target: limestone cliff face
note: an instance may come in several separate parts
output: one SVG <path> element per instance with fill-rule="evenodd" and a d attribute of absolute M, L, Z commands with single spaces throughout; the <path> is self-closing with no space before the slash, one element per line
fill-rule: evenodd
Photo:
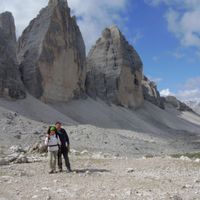
<path fill-rule="evenodd" d="M 143 91 L 144 99 L 156 105 L 157 106 L 158 106 L 163 109 L 164 109 L 164 101 L 162 97 L 160 97 L 160 94 L 158 90 L 157 91 L 157 86 L 154 82 L 149 80 L 146 76 L 144 76 L 142 81 L 142 85 Z"/>
<path fill-rule="evenodd" d="M 15 28 L 14 19 L 11 13 L 9 12 L 5 12 L 1 14 L 0 15 L 0 96 L 6 97 L 17 98 L 15 99 L 21 98 L 25 98 L 25 90 L 23 85 L 21 81 L 20 75 L 17 63 L 16 54 L 16 41 Z"/>
<path fill-rule="evenodd" d="M 18 42 L 17 54 L 23 81 L 28 91 L 34 96 L 46 102 L 53 101 L 67 101 L 72 98 L 79 97 L 85 91 L 86 64 L 85 45 L 80 31 L 75 18 L 70 16 L 70 8 L 69 8 L 66 0 L 50 0 L 48 6 L 40 11 L 39 15 L 31 21 L 28 27 L 24 31 Z"/>
<path fill-rule="evenodd" d="M 109 102 L 110 102 L 127 107 L 131 107 L 135 108 L 139 107 L 143 103 L 142 82 L 143 72 L 141 59 L 133 47 L 127 42 L 125 38 L 120 31 L 116 26 L 114 26 L 105 29 L 102 34 L 102 37 L 98 39 L 95 45 L 89 53 L 87 60 L 87 71 L 86 86 L 88 95 L 94 98 L 98 97 Z"/>

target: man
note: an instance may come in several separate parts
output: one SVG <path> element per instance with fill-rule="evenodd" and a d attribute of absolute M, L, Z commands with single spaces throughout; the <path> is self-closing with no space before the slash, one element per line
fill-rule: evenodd
<path fill-rule="evenodd" d="M 56 122 L 55 126 L 56 126 L 58 136 L 60 140 L 61 144 L 60 148 L 58 152 L 58 167 L 60 172 L 62 172 L 62 155 L 63 155 L 68 172 L 71 172 L 71 170 L 68 154 L 70 150 L 70 145 L 69 138 L 65 130 L 66 129 L 61 128 L 61 122 Z"/>

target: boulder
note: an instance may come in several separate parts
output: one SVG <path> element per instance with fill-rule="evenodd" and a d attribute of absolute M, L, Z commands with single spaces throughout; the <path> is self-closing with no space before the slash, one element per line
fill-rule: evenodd
<path fill-rule="evenodd" d="M 177 99 L 176 97 L 172 96 L 169 96 L 165 97 L 165 103 L 166 103 L 172 106 L 178 110 L 181 111 L 185 111 L 194 112 L 189 106 L 182 102 Z"/>
<path fill-rule="evenodd" d="M 142 85 L 144 98 L 146 100 L 163 109 L 165 108 L 164 105 L 164 101 L 163 99 L 160 95 L 159 91 L 157 90 L 157 86 L 155 82 L 151 81 L 145 76 L 144 76 L 142 81 Z"/>
<path fill-rule="evenodd" d="M 105 29 L 102 33 L 102 36 L 97 41 L 90 51 L 87 60 L 87 71 L 86 86 L 87 94 L 91 97 L 95 99 L 98 97 L 105 101 L 109 102 L 126 107 L 136 108 L 141 106 L 143 102 L 142 85 L 143 69 L 143 65 L 141 60 L 139 56 L 135 50 L 128 42 L 120 31 L 116 26 L 114 26 Z"/>
<path fill-rule="evenodd" d="M 11 13 L 9 12 L 5 12 L 1 14 L 0 15 L 0 96 L 3 97 L 9 97 L 17 99 L 25 98 L 25 90 L 21 80 L 20 72 L 19 71 L 16 56 L 16 41 L 15 28 L 14 19 Z"/>
<path fill-rule="evenodd" d="M 84 95 L 86 71 L 86 64 L 85 45 L 80 31 L 75 18 L 70 16 L 70 9 L 66 0 L 50 0 L 48 6 L 42 9 L 36 18 L 32 20 L 19 39 L 17 50 L 17 55 L 20 66 L 20 70 L 22 74 L 22 79 L 29 93 L 35 97 L 45 102 L 66 101 Z"/>

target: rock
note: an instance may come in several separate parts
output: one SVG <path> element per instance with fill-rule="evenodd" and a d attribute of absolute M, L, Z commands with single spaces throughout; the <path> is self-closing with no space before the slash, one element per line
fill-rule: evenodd
<path fill-rule="evenodd" d="M 47 196 L 46 200 L 51 200 L 52 199 L 51 196 Z"/>
<path fill-rule="evenodd" d="M 187 161 L 191 161 L 191 159 L 186 156 L 182 156 L 181 155 L 180 160 Z"/>
<path fill-rule="evenodd" d="M 89 155 L 89 152 L 86 150 L 84 150 L 79 154 L 84 155 Z"/>
<path fill-rule="evenodd" d="M 47 146 L 45 144 L 41 143 L 40 143 L 38 147 L 38 150 L 40 154 L 47 153 Z"/>
<path fill-rule="evenodd" d="M 182 198 L 180 196 L 176 195 L 172 196 L 171 195 L 170 199 L 175 200 L 182 200 Z"/>
<path fill-rule="evenodd" d="M 133 168 L 129 168 L 125 171 L 128 173 L 133 173 L 135 170 Z"/>
<path fill-rule="evenodd" d="M 15 163 L 21 164 L 24 163 L 28 163 L 29 162 L 27 157 L 23 154 L 22 154 L 16 159 Z"/>
<path fill-rule="evenodd" d="M 194 112 L 191 108 L 184 103 L 178 100 L 176 97 L 172 96 L 169 96 L 165 97 L 165 103 L 167 103 L 176 108 L 177 110 L 182 111 L 187 111 Z"/>
<path fill-rule="evenodd" d="M 38 195 L 34 195 L 33 194 L 32 199 L 37 199 L 38 197 Z"/>
<path fill-rule="evenodd" d="M 16 153 L 25 152 L 25 150 L 19 145 L 14 145 L 10 147 L 10 149 L 12 153 Z"/>
<path fill-rule="evenodd" d="M 146 100 L 163 109 L 165 108 L 164 105 L 164 101 L 162 97 L 160 97 L 160 94 L 158 90 L 157 91 L 157 86 L 154 82 L 149 80 L 146 76 L 144 76 L 142 81 L 142 85 L 144 98 Z"/>
<path fill-rule="evenodd" d="M 74 149 L 72 149 L 70 150 L 71 154 L 72 154 L 76 156 L 79 156 L 81 153 L 78 151 Z"/>
<path fill-rule="evenodd" d="M 126 107 L 131 107 L 136 108 L 142 105 L 143 101 L 142 84 L 143 71 L 142 66 L 142 62 L 139 56 L 133 47 L 127 42 L 125 38 L 120 31 L 116 26 L 111 26 L 113 27 L 107 28 L 103 31 L 102 36 L 96 43 L 90 51 L 87 60 L 87 71 L 86 86 L 87 94 L 91 97 L 95 99 L 98 97 L 105 101 L 117 104 Z"/>
<path fill-rule="evenodd" d="M 200 159 L 198 157 L 197 160 L 196 158 L 194 162 L 199 163 L 200 163 Z"/>
<path fill-rule="evenodd" d="M 25 90 L 21 80 L 20 74 L 17 63 L 16 54 L 16 41 L 15 28 L 14 19 L 11 13 L 9 12 L 5 12 L 1 14 L 0 15 L 0 96 L 8 98 L 9 97 L 17 99 L 25 98 Z"/>
<path fill-rule="evenodd" d="M 0 158 L 0 166 L 6 165 L 10 164 L 9 163 L 6 159 L 2 158 Z"/>
<path fill-rule="evenodd" d="M 41 153 L 39 154 L 47 153 L 47 146 L 43 143 L 45 142 L 37 142 L 29 149 L 28 153 Z"/>
<path fill-rule="evenodd" d="M 16 152 L 14 153 L 13 153 L 9 155 L 5 158 L 7 162 L 10 162 L 8 163 L 16 161 L 20 154 L 20 152 Z"/>
<path fill-rule="evenodd" d="M 48 6 L 41 10 L 38 16 L 30 22 L 29 26 L 24 31 L 18 42 L 17 55 L 20 66 L 20 70 L 22 74 L 22 79 L 29 93 L 35 97 L 45 102 L 60 101 L 65 101 L 82 96 L 84 96 L 86 71 L 86 62 L 85 45 L 80 31 L 75 18 L 70 16 L 70 8 L 69 8 L 66 0 L 50 0 Z"/>

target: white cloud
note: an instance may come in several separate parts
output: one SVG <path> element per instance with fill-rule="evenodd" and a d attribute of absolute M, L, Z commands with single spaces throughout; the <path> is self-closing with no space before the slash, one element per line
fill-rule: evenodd
<path fill-rule="evenodd" d="M 155 63 L 156 62 L 159 60 L 159 57 L 157 56 L 153 56 L 152 59 Z"/>
<path fill-rule="evenodd" d="M 15 19 L 17 36 L 20 36 L 22 32 L 32 19 L 36 17 L 39 12 L 39 11 L 41 8 L 46 6 L 48 2 L 48 0 L 14 0 L 10 1 L 6 0 L 1 0 L 0 7 L 0 13 L 7 11 L 9 11 L 13 13 Z"/>
<path fill-rule="evenodd" d="M 179 91 L 176 95 L 177 98 L 183 101 L 199 101 L 200 99 L 200 89 L 196 88 L 197 89 L 185 90 Z"/>
<path fill-rule="evenodd" d="M 127 20 L 121 18 L 119 14 L 125 10 L 128 0 L 114 0 L 110 1 L 104 0 L 68 0 L 68 4 L 72 11 L 72 14 L 76 15 L 79 25 L 86 43 L 86 46 L 88 50 L 96 41 L 105 27 L 110 26 L 116 24 L 122 28 L 123 28 L 123 20 Z M 0 12 L 9 11 L 13 13 L 15 20 L 16 24 L 17 36 L 19 36 L 32 19 L 36 17 L 42 7 L 44 7 L 48 4 L 48 0 L 14 0 L 10 1 L 6 0 L 1 0 L 0 8 Z M 138 40 L 140 35 L 136 35 Z"/>
<path fill-rule="evenodd" d="M 164 89 L 160 91 L 160 95 L 165 97 L 166 96 L 171 96 L 172 95 L 173 96 L 174 95 L 170 90 L 169 88 L 165 89 Z"/>
<path fill-rule="evenodd" d="M 118 26 L 123 27 L 123 20 L 125 20 L 120 17 L 121 12 L 125 11 L 127 3 L 128 0 L 114 0 L 110 1 L 106 0 L 84 0 L 84 4 L 82 0 L 68 0 L 69 5 L 72 9 L 72 12 L 76 15 L 78 19 L 78 23 L 82 32 L 84 38 L 86 42 L 86 46 L 87 50 L 89 50 L 91 46 L 95 44 L 96 41 L 105 27 L 115 24 L 120 25 Z"/>
<path fill-rule="evenodd" d="M 182 101 L 200 101 L 200 77 L 196 77 L 189 79 L 183 84 L 182 89 L 181 89 L 175 93 L 173 93 L 169 90 L 171 89 L 165 89 L 160 91 L 161 96 L 166 96 L 170 95 L 175 96 Z"/>
<path fill-rule="evenodd" d="M 139 40 L 143 38 L 143 34 L 139 31 L 137 31 L 132 40 L 132 43 L 135 45 Z"/>
<path fill-rule="evenodd" d="M 146 2 L 154 6 L 157 6 L 161 4 L 164 4 L 168 6 L 168 9 L 165 15 L 168 25 L 168 30 L 174 34 L 180 41 L 181 45 L 186 47 L 191 46 L 200 49 L 200 1 L 198 0 L 150 0 L 146 0 Z"/>

